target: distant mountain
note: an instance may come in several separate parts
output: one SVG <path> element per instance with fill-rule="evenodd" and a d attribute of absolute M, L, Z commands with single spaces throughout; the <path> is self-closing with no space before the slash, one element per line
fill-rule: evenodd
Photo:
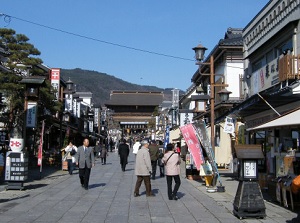
<path fill-rule="evenodd" d="M 110 98 L 110 92 L 113 90 L 125 90 L 148 91 L 163 91 L 165 96 L 164 100 L 172 100 L 172 89 L 164 89 L 153 86 L 138 85 L 127 82 L 108 74 L 95 71 L 84 70 L 79 68 L 74 69 L 61 69 L 61 74 L 62 78 L 66 81 L 68 81 L 69 77 L 76 86 L 76 91 L 89 91 L 93 93 L 93 104 L 104 105 Z"/>

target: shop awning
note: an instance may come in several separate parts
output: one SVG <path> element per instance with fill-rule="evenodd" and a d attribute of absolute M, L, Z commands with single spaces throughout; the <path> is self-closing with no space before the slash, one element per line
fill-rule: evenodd
<path fill-rule="evenodd" d="M 215 123 L 223 122 L 227 115 L 228 116 L 237 116 L 246 117 L 255 114 L 263 112 L 269 110 L 271 110 L 270 106 L 256 94 L 255 94 L 241 103 L 234 107 L 228 112 L 216 118 Z M 275 90 L 271 93 L 266 91 L 265 92 L 261 92 L 260 95 L 271 105 L 275 108 L 291 103 L 295 102 L 300 100 L 300 94 L 296 93 L 292 93 L 294 89 L 299 86 L 298 82 L 290 86 L 287 86 L 283 88 Z"/>
<path fill-rule="evenodd" d="M 179 128 L 177 128 L 175 129 L 170 131 L 170 142 L 174 141 L 178 141 L 180 136 L 180 132 L 181 133 Z"/>
<path fill-rule="evenodd" d="M 257 126 L 256 127 L 247 129 L 247 131 L 263 129 L 279 127 L 287 126 L 291 126 L 300 125 L 300 108 L 298 108 L 298 109 L 281 116 L 271 121 L 261 125 Z"/>

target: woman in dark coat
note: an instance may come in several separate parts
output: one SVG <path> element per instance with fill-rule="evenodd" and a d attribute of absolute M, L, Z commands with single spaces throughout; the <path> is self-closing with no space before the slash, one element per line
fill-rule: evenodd
<path fill-rule="evenodd" d="M 102 165 L 105 165 L 106 163 L 106 158 L 108 155 L 107 150 L 105 145 L 102 145 L 102 147 L 100 155 Z"/>
<path fill-rule="evenodd" d="M 119 146 L 118 151 L 118 153 L 120 157 L 120 162 L 123 173 L 125 170 L 126 165 L 128 162 L 129 149 L 129 145 L 126 143 L 126 139 L 123 139 Z"/>

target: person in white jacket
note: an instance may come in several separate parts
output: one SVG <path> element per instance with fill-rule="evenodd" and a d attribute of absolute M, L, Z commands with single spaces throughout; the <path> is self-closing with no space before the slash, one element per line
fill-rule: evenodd
<path fill-rule="evenodd" d="M 64 149 L 66 153 L 67 154 L 65 154 L 67 162 L 68 162 L 68 171 L 71 176 L 73 173 L 74 168 L 75 166 L 76 160 L 75 156 L 77 152 L 77 147 L 72 143 L 74 142 L 70 141 L 69 142 L 68 146 Z"/>
<path fill-rule="evenodd" d="M 135 154 L 136 155 L 141 146 L 141 144 L 138 139 L 133 146 L 133 154 Z"/>
<path fill-rule="evenodd" d="M 179 154 L 175 153 L 173 144 L 167 144 L 166 149 L 167 150 L 162 160 L 165 166 L 165 171 L 167 182 L 168 196 L 169 200 L 178 200 L 177 193 L 178 190 L 180 186 L 181 182 L 179 174 L 180 174 L 180 162 L 181 162 Z M 174 178 L 175 184 L 173 191 L 172 189 L 172 181 Z"/>

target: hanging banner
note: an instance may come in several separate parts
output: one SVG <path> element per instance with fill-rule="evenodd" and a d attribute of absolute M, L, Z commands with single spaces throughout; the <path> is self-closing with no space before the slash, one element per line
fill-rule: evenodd
<path fill-rule="evenodd" d="M 193 113 L 180 113 L 180 126 L 185 126 L 183 125 L 189 124 L 193 122 Z"/>
<path fill-rule="evenodd" d="M 55 91 L 55 97 L 57 101 L 59 99 L 60 87 L 60 69 L 56 68 L 54 70 L 54 68 L 50 70 L 50 76 L 51 84 L 53 88 Z"/>
<path fill-rule="evenodd" d="M 170 135 L 170 131 L 169 126 L 166 126 L 165 138 L 164 143 L 164 149 L 166 149 L 167 145 L 169 142 Z"/>
<path fill-rule="evenodd" d="M 233 118 L 229 117 L 226 117 L 225 121 L 224 130 L 225 133 L 233 134 L 235 129 L 234 121 Z"/>
<path fill-rule="evenodd" d="M 42 166 L 42 154 L 43 142 L 44 128 L 45 122 L 43 119 L 42 126 L 41 134 L 40 138 L 40 142 L 38 150 L 38 166 Z"/>
<path fill-rule="evenodd" d="M 206 124 L 204 120 L 196 120 L 198 121 L 193 124 L 194 125 L 196 130 L 197 136 L 198 136 L 202 146 L 205 151 L 209 161 L 212 167 L 212 169 L 214 173 L 218 177 L 214 178 L 214 180 L 218 180 L 220 183 L 220 185 L 222 185 L 220 176 L 218 170 L 217 165 L 215 161 L 214 151 L 213 151 L 211 143 L 210 138 L 207 131 Z"/>
<path fill-rule="evenodd" d="M 36 126 L 37 110 L 37 102 L 28 102 L 27 104 L 26 123 L 26 127 L 31 128 L 35 128 Z"/>
<path fill-rule="evenodd" d="M 194 162 L 197 170 L 200 170 L 200 167 L 203 162 L 204 164 L 204 159 L 201 145 L 197 137 L 196 132 L 192 124 L 188 124 L 181 127 L 180 128 L 181 131 L 189 150 L 193 157 Z"/>

